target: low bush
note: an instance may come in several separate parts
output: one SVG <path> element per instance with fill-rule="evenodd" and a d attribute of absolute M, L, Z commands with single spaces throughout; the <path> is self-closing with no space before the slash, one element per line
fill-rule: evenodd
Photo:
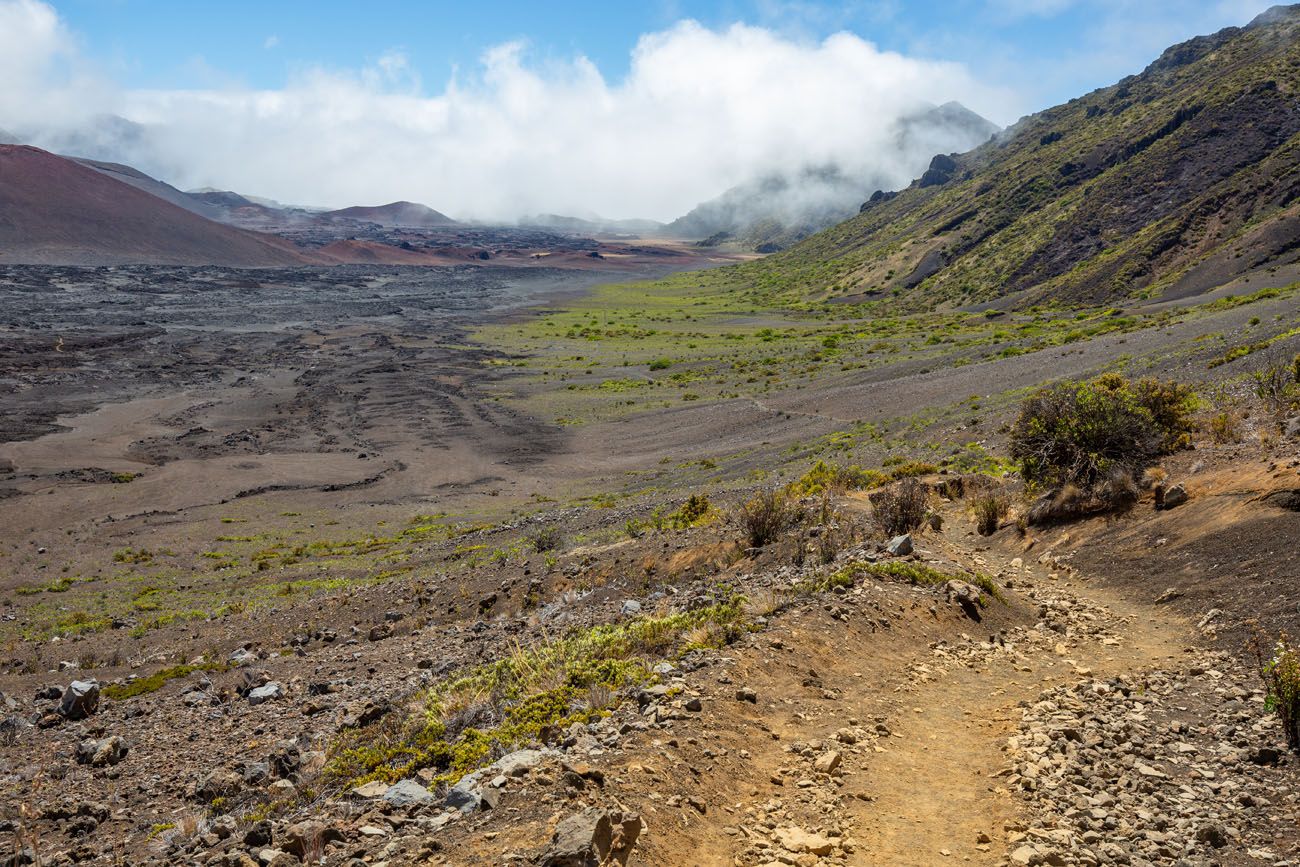
<path fill-rule="evenodd" d="M 1145 379 L 1135 383 L 1111 373 L 1089 381 L 1062 384 L 1043 389 L 1025 401 L 1011 432 L 1011 454 L 1019 463 L 1025 480 L 1037 488 L 1075 486 L 1087 497 L 1099 497 L 1107 485 L 1124 489 L 1160 456 L 1189 445 L 1195 399 L 1189 387 L 1176 383 Z"/>
<path fill-rule="evenodd" d="M 792 496 L 798 498 L 876 487 L 887 481 L 889 477 L 884 473 L 878 471 L 865 469 L 855 465 L 845 465 L 829 464 L 820 460 L 798 479 L 787 486 L 787 492 Z"/>
<path fill-rule="evenodd" d="M 1281 634 L 1270 649 L 1262 633 L 1257 627 L 1249 643 L 1256 661 L 1257 670 L 1264 684 L 1266 696 L 1265 708 L 1279 716 L 1288 748 L 1294 751 L 1300 751 L 1300 650 L 1293 646 L 1285 633 Z"/>
<path fill-rule="evenodd" d="M 671 528 L 681 530 L 701 525 L 708 522 L 713 514 L 713 509 L 707 495 L 692 494 L 678 510 L 667 516 L 666 522 Z"/>
<path fill-rule="evenodd" d="M 735 517 L 743 529 L 750 548 L 760 548 L 777 539 L 781 533 L 796 521 L 799 512 L 784 490 L 776 489 L 759 493 L 738 508 Z"/>
<path fill-rule="evenodd" d="M 529 540 L 534 550 L 539 553 L 543 553 L 555 550 L 561 546 L 563 539 L 561 531 L 556 527 L 546 527 L 536 531 L 530 535 Z"/>
<path fill-rule="evenodd" d="M 893 485 L 869 495 L 873 510 L 873 523 L 887 536 L 901 535 L 919 528 L 926 517 L 930 492 L 928 487 L 914 478 L 908 477 Z"/>
<path fill-rule="evenodd" d="M 1007 501 L 1000 496 L 992 495 L 987 495 L 978 498 L 974 501 L 973 508 L 975 515 L 977 532 L 983 536 L 989 536 L 996 532 L 1007 513 L 1009 507 Z"/>
<path fill-rule="evenodd" d="M 1207 430 L 1212 441 L 1217 444 L 1226 444 L 1238 442 L 1241 438 L 1239 420 L 1235 413 L 1225 410 L 1212 415 L 1207 424 Z"/>

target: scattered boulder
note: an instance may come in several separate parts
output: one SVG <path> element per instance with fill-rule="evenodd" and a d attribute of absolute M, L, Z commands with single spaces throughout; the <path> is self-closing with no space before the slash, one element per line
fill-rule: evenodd
<path fill-rule="evenodd" d="M 195 788 L 195 798 L 205 802 L 210 802 L 219 797 L 225 797 L 237 792 L 244 786 L 241 776 L 227 769 L 215 769 L 207 774 L 198 781 Z"/>
<path fill-rule="evenodd" d="M 414 805 L 426 805 L 432 803 L 435 798 L 426 788 L 415 781 L 410 779 L 400 781 L 388 787 L 382 796 L 382 800 L 396 807 L 408 807 Z"/>
<path fill-rule="evenodd" d="M 74 721 L 84 719 L 97 712 L 99 703 L 100 687 L 96 681 L 73 681 L 62 695 L 60 706 L 60 712 L 66 719 Z"/>
<path fill-rule="evenodd" d="M 551 844 L 541 858 L 541 867 L 597 867 L 610 864 L 625 865 L 642 830 L 642 822 L 638 815 L 612 812 L 592 807 L 567 817 L 559 822 L 553 835 Z"/>
<path fill-rule="evenodd" d="M 269 847 L 273 840 L 273 830 L 272 823 L 265 818 L 252 824 L 247 830 L 243 838 L 244 845 L 253 848 Z"/>
<path fill-rule="evenodd" d="M 1184 485 L 1177 484 L 1165 489 L 1160 506 L 1163 510 L 1172 509 L 1186 503 L 1190 497 Z"/>
<path fill-rule="evenodd" d="M 479 774 L 469 774 L 448 790 L 445 801 L 445 805 L 450 808 L 458 809 L 465 813 L 472 812 L 480 807 L 482 799 L 479 783 Z"/>
<path fill-rule="evenodd" d="M 967 582 L 954 579 L 947 582 L 944 588 L 947 599 L 958 603 L 967 615 L 979 621 L 979 609 L 983 594 L 979 588 Z"/>
<path fill-rule="evenodd" d="M 282 834 L 281 845 L 283 850 L 304 860 L 313 852 L 322 851 L 327 844 L 341 840 L 343 836 L 339 830 L 319 822 L 311 821 L 303 821 L 289 826 Z"/>
<path fill-rule="evenodd" d="M 548 751 L 532 749 L 521 749 L 510 753 L 497 760 L 488 770 L 495 771 L 508 777 L 516 777 L 523 776 L 543 762 L 548 754 Z"/>
<path fill-rule="evenodd" d="M 381 781 L 374 780 L 355 787 L 350 790 L 349 794 L 356 798 L 365 800 L 379 798 L 387 792 L 389 785 Z"/>
<path fill-rule="evenodd" d="M 1274 491 L 1265 495 L 1261 498 L 1264 503 L 1274 507 L 1290 511 L 1300 511 L 1300 489 Z"/>
<path fill-rule="evenodd" d="M 777 828 L 775 834 L 777 842 L 785 849 L 796 854 L 806 852 L 821 857 L 829 856 L 835 847 L 831 840 L 819 834 L 809 832 L 797 827 Z"/>
<path fill-rule="evenodd" d="M 246 697 L 250 705 L 256 705 L 269 701 L 276 700 L 284 696 L 284 688 L 277 682 L 270 682 L 263 686 L 258 687 L 250 691 Z"/>
<path fill-rule="evenodd" d="M 912 554 L 914 549 L 913 541 L 910 532 L 893 538 L 886 544 L 886 552 L 892 556 L 906 556 Z"/>
<path fill-rule="evenodd" d="M 832 750 L 825 753 L 818 757 L 814 763 L 814 768 L 818 773 L 829 774 L 835 773 L 840 766 L 842 761 L 841 752 Z"/>
<path fill-rule="evenodd" d="M 88 764 L 94 767 L 101 767 L 118 764 L 127 754 L 130 749 L 124 739 L 119 736 L 112 736 L 98 740 L 90 739 L 82 741 L 77 747 L 76 758 L 79 763 Z"/>

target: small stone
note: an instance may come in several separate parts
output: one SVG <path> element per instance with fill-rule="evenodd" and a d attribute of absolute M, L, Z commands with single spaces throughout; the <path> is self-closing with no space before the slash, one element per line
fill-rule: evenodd
<path fill-rule="evenodd" d="M 284 696 L 284 689 L 282 685 L 277 682 L 271 682 L 256 688 L 249 691 L 247 698 L 250 705 L 257 705 L 269 701 L 276 700 Z"/>

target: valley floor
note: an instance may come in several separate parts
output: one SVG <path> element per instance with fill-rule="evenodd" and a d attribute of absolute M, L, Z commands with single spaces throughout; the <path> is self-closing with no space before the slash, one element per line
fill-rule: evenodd
<path fill-rule="evenodd" d="M 0 331 L 4 367 L 0 455 L 0 827 L 9 863 L 234 865 L 589 864 L 591 851 L 643 865 L 1300 864 L 1296 773 L 1245 647 L 1257 619 L 1269 636 L 1297 628 L 1298 446 L 1251 402 L 1249 370 L 1270 352 L 1296 352 L 1293 287 L 1160 311 L 1047 311 L 1001 316 L 955 312 L 888 321 L 758 309 L 669 281 L 657 296 L 618 286 L 577 298 L 564 275 L 379 269 L 322 273 L 25 271 L 7 301 L 40 309 Z M 1149 493 L 1127 513 L 1040 528 L 1017 522 L 1027 503 L 1005 457 L 1005 425 L 1026 393 L 1043 381 L 1116 370 L 1192 381 L 1239 429 L 1219 443 L 1204 434 L 1162 466 L 1191 496 L 1177 509 L 1155 511 Z M 735 514 L 754 492 L 799 481 L 817 460 L 925 481 L 939 519 L 896 556 L 885 552 L 867 491 L 804 494 L 794 522 L 766 545 L 749 546 Z M 992 537 L 976 534 L 971 504 L 983 490 L 1007 497 L 1013 509 Z M 84 716 L 66 692 L 74 679 L 98 683 L 99 705 Z M 111 312 L 146 297 L 147 317 Z"/>

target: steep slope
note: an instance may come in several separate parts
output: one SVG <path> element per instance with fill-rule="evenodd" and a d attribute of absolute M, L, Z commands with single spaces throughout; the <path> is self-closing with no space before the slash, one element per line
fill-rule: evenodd
<path fill-rule="evenodd" d="M 79 157 L 70 157 L 73 161 L 162 199 L 210 220 L 220 220 L 220 211 L 202 200 L 154 178 L 130 166 Z"/>
<path fill-rule="evenodd" d="M 85 165 L 29 146 L 0 145 L 0 261 L 11 263 L 60 264 L 219 264 L 235 266 L 266 266 L 300 264 L 308 260 L 286 241 L 218 224 Z"/>
<path fill-rule="evenodd" d="M 400 201 L 380 206 L 355 206 L 333 211 L 325 212 L 324 216 L 351 219 L 371 222 L 388 227 L 428 228 L 454 225 L 455 221 L 440 212 L 421 204 L 404 201 Z"/>
<path fill-rule="evenodd" d="M 708 240 L 711 244 L 732 241 L 744 249 L 771 252 L 785 248 L 811 234 L 850 217 L 874 189 L 894 186 L 902 180 L 887 166 L 902 165 L 909 171 L 919 171 L 934 153 L 966 150 L 986 141 L 999 130 L 995 125 L 960 104 L 951 102 L 939 107 L 928 107 L 901 118 L 891 131 L 888 152 L 878 155 L 877 164 L 859 172 L 838 164 L 811 165 L 772 172 L 730 189 L 667 225 L 665 233 L 673 237 Z"/>
<path fill-rule="evenodd" d="M 875 194 L 859 215 L 747 270 L 743 278 L 771 297 L 786 300 L 899 298 L 906 307 L 975 303 L 1098 302 L 1138 295 L 1178 297 L 1200 293 L 1253 271 L 1277 269 L 1287 278 L 1300 258 L 1300 128 L 1300 6 L 1276 7 L 1243 28 L 1230 28 L 1170 48 L 1141 74 L 1022 120 L 997 140 L 956 158 L 937 156 L 923 177 L 898 194 Z"/>

